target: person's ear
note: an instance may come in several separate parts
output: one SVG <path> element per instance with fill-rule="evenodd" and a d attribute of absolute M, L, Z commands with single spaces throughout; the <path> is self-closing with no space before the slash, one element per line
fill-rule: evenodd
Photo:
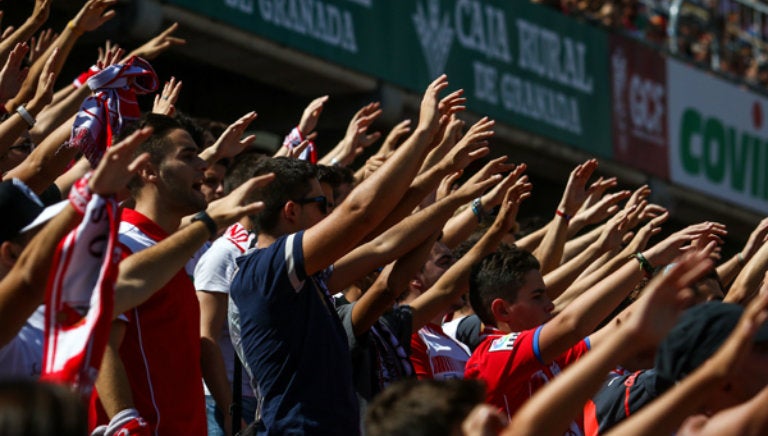
<path fill-rule="evenodd" d="M 297 208 L 297 204 L 292 201 L 287 201 L 283 206 L 282 213 L 286 220 L 291 223 L 295 223 L 298 219 L 298 214 L 299 212 Z"/>
<path fill-rule="evenodd" d="M 138 169 L 137 173 L 141 178 L 144 183 L 153 183 L 157 181 L 159 174 L 158 170 L 151 162 L 146 162 Z"/>
<path fill-rule="evenodd" d="M 23 249 L 18 244 L 8 241 L 4 241 L 0 246 L 0 263 L 7 268 L 12 268 L 15 264 L 19 257 Z"/>
<path fill-rule="evenodd" d="M 507 301 L 500 298 L 497 298 L 492 301 L 490 306 L 493 317 L 498 321 L 502 321 L 507 322 L 511 316 L 511 310 L 510 305 Z"/>

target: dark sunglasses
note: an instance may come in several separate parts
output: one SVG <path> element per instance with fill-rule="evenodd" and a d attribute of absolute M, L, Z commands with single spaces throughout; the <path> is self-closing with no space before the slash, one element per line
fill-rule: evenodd
<path fill-rule="evenodd" d="M 321 212 L 325 215 L 329 214 L 328 213 L 328 206 L 329 206 L 327 198 L 324 196 L 318 196 L 312 197 L 297 199 L 292 201 L 298 204 L 303 205 L 310 203 L 317 203 Z"/>

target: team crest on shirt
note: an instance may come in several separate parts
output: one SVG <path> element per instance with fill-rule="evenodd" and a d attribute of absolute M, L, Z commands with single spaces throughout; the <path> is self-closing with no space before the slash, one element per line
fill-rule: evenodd
<path fill-rule="evenodd" d="M 493 341 L 489 349 L 489 352 L 500 351 L 508 351 L 514 349 L 515 339 L 519 336 L 519 332 L 515 332 L 503 336 Z"/>

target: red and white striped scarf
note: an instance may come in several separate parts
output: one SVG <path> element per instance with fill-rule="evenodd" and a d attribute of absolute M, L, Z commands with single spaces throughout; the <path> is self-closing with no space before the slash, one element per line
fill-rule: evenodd
<path fill-rule="evenodd" d="M 119 248 L 116 243 L 119 220 L 119 209 L 116 201 L 110 198 L 106 199 L 94 194 L 88 202 L 82 222 L 60 241 L 55 254 L 46 292 L 42 379 L 74 386 L 86 400 L 91 392 L 109 338 L 114 299 L 114 285 L 118 274 Z"/>
<path fill-rule="evenodd" d="M 143 59 L 135 56 L 130 58 L 123 64 L 109 66 L 88 79 L 86 84 L 95 92 L 84 101 L 76 117 L 68 146 L 77 149 L 84 154 L 94 169 L 107 148 L 112 145 L 113 137 L 119 134 L 127 121 L 138 119 L 141 114 L 136 98 L 136 94 L 144 94 L 156 91 L 159 85 L 159 80 L 151 65 Z"/>

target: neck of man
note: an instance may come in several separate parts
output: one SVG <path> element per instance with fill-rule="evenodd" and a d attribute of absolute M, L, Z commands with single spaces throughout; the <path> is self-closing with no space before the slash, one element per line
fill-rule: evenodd
<path fill-rule="evenodd" d="M 173 233 L 178 229 L 182 219 L 186 214 L 175 211 L 168 208 L 167 202 L 163 202 L 159 197 L 146 195 L 136 198 L 135 210 L 153 221 L 165 231 L 169 234 Z"/>

